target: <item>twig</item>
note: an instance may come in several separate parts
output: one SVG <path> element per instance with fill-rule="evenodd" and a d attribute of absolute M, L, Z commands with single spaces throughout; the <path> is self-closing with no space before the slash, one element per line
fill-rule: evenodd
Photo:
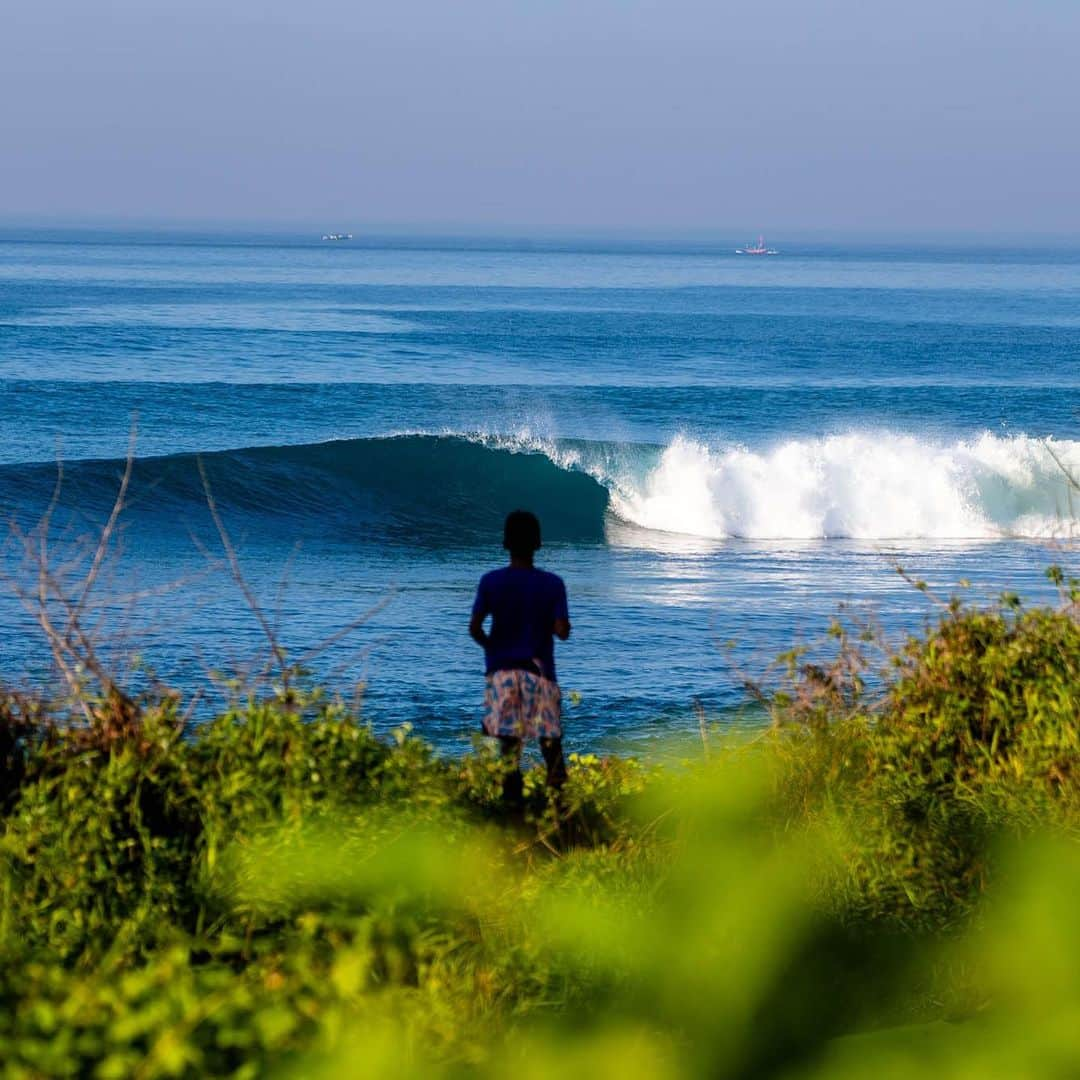
<path fill-rule="evenodd" d="M 277 634 L 262 610 L 257 597 L 244 576 L 235 550 L 216 503 L 201 454 L 196 460 L 211 517 L 216 527 L 224 550 L 231 575 L 267 639 L 273 660 L 280 668 L 283 681 L 287 686 L 289 675 L 286 654 L 279 641 Z"/>
<path fill-rule="evenodd" d="M 391 592 L 372 605 L 358 616 L 302 654 L 297 662 L 302 665 L 315 658 L 365 624 L 375 615 L 387 607 L 392 600 L 395 594 Z"/>
<path fill-rule="evenodd" d="M 80 619 L 98 577 L 111 543 L 112 536 L 125 505 L 125 501 L 134 466 L 137 428 L 133 421 L 129 437 L 129 444 L 124 469 L 116 497 L 107 520 L 100 533 L 92 560 L 69 619 L 69 627 Z"/>
<path fill-rule="evenodd" d="M 700 699 L 694 698 L 694 706 L 697 714 L 699 726 L 699 730 L 702 743 L 704 761 L 707 763 L 710 759 L 710 752 L 706 724 L 706 716 L 704 707 Z"/>

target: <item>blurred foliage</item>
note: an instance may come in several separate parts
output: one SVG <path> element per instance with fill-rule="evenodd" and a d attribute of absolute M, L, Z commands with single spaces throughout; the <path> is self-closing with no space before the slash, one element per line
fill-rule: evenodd
<path fill-rule="evenodd" d="M 78 725 L 13 695 L 0 702 L 3 831 L 0 843 L 0 1076 L 424 1076 L 617 1077 L 1072 1076 L 1080 1072 L 1080 928 L 1072 913 L 1080 882 L 1077 773 L 1080 637 L 1069 599 L 1062 611 L 1025 611 L 1011 599 L 989 612 L 948 607 L 924 637 L 910 641 L 873 676 L 866 638 L 838 626 L 831 663 L 790 654 L 787 685 L 769 697 L 774 726 L 751 741 L 709 741 L 699 759 L 648 768 L 631 760 L 573 755 L 566 789 L 550 798 L 538 767 L 528 774 L 523 811 L 500 806 L 501 762 L 488 745 L 459 760 L 444 760 L 406 730 L 381 740 L 338 702 L 293 688 L 267 700 L 249 700 L 188 733 L 171 698 L 119 712 L 104 700 Z"/>
<path fill-rule="evenodd" d="M 853 641 L 844 627 L 835 628 L 836 654 L 831 665 L 803 664 L 797 653 L 788 658 L 789 683 L 773 700 L 775 743 L 788 815 L 825 820 L 846 837 L 844 867 L 848 887 L 831 886 L 850 918 L 888 919 L 918 930 L 941 929 L 967 917 L 992 872 L 991 842 L 1002 833 L 1020 835 L 1048 827 L 1075 836 L 1080 822 L 1080 629 L 1071 593 L 1063 609 L 1024 611 L 1013 595 L 991 610 L 966 609 L 955 601 L 946 606 L 937 624 L 887 658 L 882 692 L 872 696 L 865 637 Z"/>

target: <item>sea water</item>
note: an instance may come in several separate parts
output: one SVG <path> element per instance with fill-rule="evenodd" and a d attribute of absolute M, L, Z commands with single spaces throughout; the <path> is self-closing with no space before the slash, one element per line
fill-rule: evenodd
<path fill-rule="evenodd" d="M 539 563 L 566 578 L 575 633 L 558 657 L 574 747 L 638 744 L 697 728 L 698 702 L 719 723 L 753 722 L 743 682 L 767 675 L 771 658 L 797 644 L 819 642 L 835 616 L 875 621 L 892 641 L 935 618 L 935 605 L 895 571 L 898 564 L 945 599 L 957 592 L 984 603 L 1009 589 L 1036 603 L 1053 597 L 1045 566 L 1071 562 L 1073 472 L 1080 477 L 1080 252 L 793 246 L 770 258 L 737 256 L 730 245 L 383 237 L 325 244 L 316 237 L 55 233 L 0 233 L 0 508 L 13 527 L 2 561 L 9 580 L 0 597 L 0 652 L 6 682 L 41 681 L 49 654 L 17 589 L 33 582 L 22 540 L 53 498 L 60 459 L 64 477 L 52 526 L 57 561 L 102 525 L 114 496 L 134 423 L 137 461 L 115 548 L 86 612 L 104 653 L 190 693 L 202 686 L 201 713 L 222 700 L 224 679 L 257 665 L 266 637 L 224 558 L 199 469 L 200 460 L 247 585 L 292 658 L 344 695 L 364 684 L 363 711 L 380 730 L 406 722 L 447 750 L 465 745 L 478 724 L 483 661 L 465 631 L 477 577 L 500 562 L 500 520 L 515 506 L 537 511 L 546 535 Z"/>

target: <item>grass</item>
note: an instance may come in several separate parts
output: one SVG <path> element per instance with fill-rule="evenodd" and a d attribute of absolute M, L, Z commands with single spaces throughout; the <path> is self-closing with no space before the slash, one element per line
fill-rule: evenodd
<path fill-rule="evenodd" d="M 1073 1075 L 1080 1060 L 1080 930 L 1073 911 L 1079 883 L 1080 630 L 1067 583 L 1061 609 L 1027 611 L 1012 597 L 990 611 L 945 606 L 936 625 L 886 660 L 884 677 L 872 678 L 862 640 L 839 626 L 831 665 L 789 655 L 786 685 L 766 695 L 773 726 L 753 743 L 726 742 L 714 733 L 701 759 L 652 767 L 618 758 L 575 757 L 562 800 L 549 800 L 538 773 L 529 774 L 525 812 L 509 816 L 498 802 L 500 763 L 487 749 L 448 761 L 405 731 L 381 741 L 344 704 L 295 685 L 245 700 L 189 733 L 177 699 L 164 694 L 137 704 L 109 692 L 60 712 L 15 694 L 0 699 L 0 1076 L 398 1076 L 765 1077 Z"/>

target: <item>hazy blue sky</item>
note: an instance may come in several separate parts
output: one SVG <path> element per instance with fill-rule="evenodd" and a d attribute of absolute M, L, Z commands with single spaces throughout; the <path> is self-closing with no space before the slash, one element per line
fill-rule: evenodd
<path fill-rule="evenodd" d="M 807 229 L 1080 233 L 1080 0 L 463 0 L 183 0 L 0 0 L 0 218 L 314 223 L 326 228 L 385 223 L 672 228 Z"/>

